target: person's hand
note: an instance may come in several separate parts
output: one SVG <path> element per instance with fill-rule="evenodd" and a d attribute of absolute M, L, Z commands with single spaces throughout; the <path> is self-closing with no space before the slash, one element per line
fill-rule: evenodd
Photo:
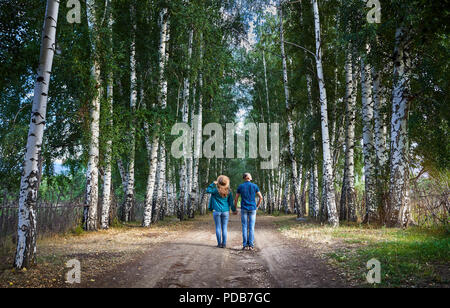
<path fill-rule="evenodd" d="M 217 185 L 217 181 L 212 182 L 216 185 Z"/>

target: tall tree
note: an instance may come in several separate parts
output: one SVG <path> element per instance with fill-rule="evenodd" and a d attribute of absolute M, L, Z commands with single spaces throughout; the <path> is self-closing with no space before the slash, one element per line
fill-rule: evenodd
<path fill-rule="evenodd" d="M 56 45 L 56 34 L 59 6 L 59 1 L 55 0 L 48 0 L 47 2 L 43 29 L 39 64 L 35 84 L 30 126 L 28 135 L 26 151 L 20 190 L 17 241 L 17 247 L 14 262 L 14 267 L 18 269 L 29 267 L 35 264 L 36 260 L 36 209 L 40 177 L 39 162 L 41 158 L 41 154 L 43 142 L 44 128 L 46 121 L 47 106 L 51 73 Z"/>
<path fill-rule="evenodd" d="M 389 211 L 388 224 L 392 226 L 407 227 L 410 221 L 410 206 L 408 194 L 409 170 L 409 143 L 407 123 L 408 119 L 408 99 L 410 91 L 409 86 L 411 61 L 409 52 L 410 42 L 409 29 L 402 26 L 396 30 L 395 39 L 394 62 L 394 85 L 392 97 L 391 145 L 390 163 L 391 167 L 390 184 L 390 207 Z"/>
<path fill-rule="evenodd" d="M 95 231 L 98 227 L 98 214 L 97 210 L 98 204 L 98 187 L 99 165 L 99 150 L 100 120 L 100 108 L 102 92 L 101 77 L 101 72 L 99 54 L 99 30 L 100 26 L 97 17 L 97 5 L 94 0 L 87 1 L 87 16 L 91 38 L 91 50 L 93 61 L 91 72 L 92 78 L 95 83 L 92 101 L 91 102 L 90 134 L 89 153 L 89 158 L 87 170 L 86 192 L 83 221 L 83 226 L 86 231 Z"/>
<path fill-rule="evenodd" d="M 160 162 L 159 166 L 164 169 L 162 173 L 160 173 L 160 178 L 165 179 L 165 152 L 164 139 L 161 139 L 161 128 L 160 130 L 161 121 L 157 120 L 155 123 L 155 130 L 153 138 L 150 160 L 150 164 L 147 184 L 143 225 L 145 227 L 149 227 L 152 221 L 154 192 L 156 185 L 156 178 L 158 163 L 158 151 L 160 150 Z M 165 70 L 168 57 L 167 53 L 168 35 L 169 28 L 168 27 L 168 8 L 163 8 L 160 13 L 160 26 L 159 55 L 159 67 L 158 90 L 158 104 L 157 108 L 165 110 L 167 106 L 167 91 L 168 89 Z M 161 182 L 159 195 L 162 197 L 164 188 Z"/>
<path fill-rule="evenodd" d="M 166 74 L 166 67 L 169 59 L 168 44 L 170 36 L 168 8 L 164 8 L 160 14 L 160 19 L 159 23 L 161 26 L 159 49 L 159 88 L 158 101 L 163 111 L 167 108 L 167 98 L 168 86 Z M 159 157 L 158 168 L 159 176 L 158 187 L 156 196 L 155 213 L 153 220 L 154 222 L 159 218 L 161 209 L 163 208 L 166 203 L 167 190 L 166 185 L 166 149 L 164 136 L 161 136 L 159 151 Z"/>
<path fill-rule="evenodd" d="M 137 102 L 137 71 L 136 48 L 136 34 L 137 30 L 136 19 L 136 4 L 131 0 L 130 7 L 130 15 L 132 24 L 131 29 L 131 41 L 130 64 L 130 108 L 131 114 L 129 135 L 128 162 L 128 169 L 126 191 L 125 199 L 123 207 L 123 221 L 128 222 L 130 221 L 130 213 L 134 203 L 135 179 L 136 139 L 135 115 Z"/>
<path fill-rule="evenodd" d="M 370 47 L 365 44 L 366 55 L 361 56 L 361 74 L 362 96 L 362 100 L 363 110 L 362 114 L 363 118 L 363 144 L 364 162 L 365 184 L 365 198 L 366 212 L 364 220 L 367 223 L 377 222 L 378 218 L 378 214 L 376 192 L 375 169 L 376 153 L 375 154 L 374 135 L 373 108 L 371 68 L 366 58 L 370 51 Z"/>
<path fill-rule="evenodd" d="M 325 204 L 328 214 L 328 220 L 331 225 L 335 227 L 339 226 L 339 218 L 337 212 L 335 198 L 334 184 L 332 180 L 333 174 L 333 169 L 331 157 L 328 121 L 328 117 L 327 94 L 325 86 L 322 58 L 322 45 L 319 9 L 317 0 L 312 0 L 313 7 L 316 43 L 316 65 L 319 87 L 321 110 L 322 139 L 323 151 L 323 159 L 324 197 Z"/>
<path fill-rule="evenodd" d="M 112 176 L 112 152 L 113 140 L 112 132 L 114 124 L 113 117 L 114 95 L 114 84 L 113 73 L 111 65 L 108 70 L 107 85 L 107 91 L 108 115 L 109 118 L 105 153 L 105 165 L 104 182 L 102 206 L 101 224 L 101 228 L 105 229 L 109 228 L 109 222 L 111 202 Z M 109 55 L 112 57 L 113 51 L 112 14 L 111 1 L 108 1 L 108 17 Z"/>
<path fill-rule="evenodd" d="M 290 101 L 290 97 L 288 77 L 288 72 L 286 56 L 284 42 L 283 10 L 281 0 L 278 4 L 279 27 L 280 35 L 281 53 L 283 68 L 283 83 L 284 87 L 285 103 L 287 116 L 288 142 L 288 147 L 289 157 L 291 161 L 292 174 L 292 182 L 295 199 L 295 202 L 297 210 L 297 214 L 300 216 L 301 207 L 300 204 L 301 199 L 300 190 L 300 185 L 298 176 L 296 156 L 295 153 L 295 143 L 294 126 L 294 122 L 292 116 L 292 107 Z"/>
<path fill-rule="evenodd" d="M 189 175 L 188 171 L 189 159 L 188 154 L 188 150 L 183 148 L 184 153 L 181 164 L 180 173 L 180 198 L 179 202 L 180 218 L 182 221 L 184 218 L 185 212 L 187 209 L 189 215 L 191 214 L 189 208 L 187 208 L 190 195 Z M 194 32 L 192 27 L 189 32 L 188 46 L 187 55 L 187 63 L 185 75 L 183 81 L 183 102 L 181 110 L 182 122 L 187 124 L 189 119 L 189 108 L 190 86 L 191 61 L 192 57 L 193 40 Z"/>
<path fill-rule="evenodd" d="M 345 66 L 346 82 L 346 96 L 345 94 L 346 110 L 345 121 L 346 125 L 345 134 L 345 158 L 343 184 L 342 188 L 340 204 L 340 220 L 355 220 L 355 189 L 354 184 L 355 180 L 354 169 L 355 128 L 356 114 L 356 94 L 357 88 L 354 86 L 357 73 L 353 71 L 354 62 L 353 64 L 352 49 L 349 44 Z"/>

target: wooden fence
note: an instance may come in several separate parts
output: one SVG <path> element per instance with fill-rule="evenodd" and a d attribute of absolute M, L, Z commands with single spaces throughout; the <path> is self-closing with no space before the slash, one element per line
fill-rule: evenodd
<path fill-rule="evenodd" d="M 65 204 L 52 204 L 42 203 L 36 208 L 37 228 L 37 236 L 40 238 L 47 236 L 66 232 L 80 225 L 83 213 L 83 206 L 78 204 L 69 203 Z M 4 204 L 0 206 L 0 249 L 14 245 L 16 237 L 18 218 L 18 208 L 17 204 Z"/>

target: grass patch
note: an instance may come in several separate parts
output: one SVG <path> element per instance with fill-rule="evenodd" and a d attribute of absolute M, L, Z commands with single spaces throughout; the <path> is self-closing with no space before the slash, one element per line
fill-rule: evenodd
<path fill-rule="evenodd" d="M 276 222 L 280 231 L 287 236 L 295 238 L 300 238 L 310 242 L 312 247 L 317 247 L 336 265 L 356 279 L 363 285 L 367 285 L 365 276 L 367 273 L 366 262 L 374 258 L 381 262 L 381 283 L 375 287 L 445 287 L 450 285 L 450 235 L 448 229 L 442 228 L 424 228 L 414 227 L 404 230 L 392 228 L 377 228 L 354 224 L 345 224 L 335 229 L 315 223 L 298 223 L 292 217 L 288 219 L 283 219 Z"/>
<path fill-rule="evenodd" d="M 165 221 L 160 221 L 154 224 L 149 228 L 142 228 L 140 222 L 132 222 L 124 224 L 118 222 L 108 230 L 100 230 L 96 232 L 86 232 L 79 226 L 67 232 L 38 239 L 37 248 L 37 265 L 23 271 L 17 271 L 12 268 L 15 246 L 7 246 L 0 255 L 0 288 L 5 287 L 71 287 L 65 283 L 65 274 L 67 270 L 64 264 L 69 260 L 76 258 L 82 263 L 82 275 L 84 282 L 94 281 L 108 270 L 131 261 L 141 256 L 152 246 L 177 235 L 179 231 L 189 230 L 195 222 L 206 218 L 199 217 L 194 220 L 180 222 L 174 217 L 166 217 Z"/>

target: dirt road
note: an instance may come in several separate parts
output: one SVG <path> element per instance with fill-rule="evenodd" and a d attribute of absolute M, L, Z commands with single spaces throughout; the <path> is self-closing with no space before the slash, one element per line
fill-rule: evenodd
<path fill-rule="evenodd" d="M 227 287 L 231 288 L 250 287 L 258 288 L 277 287 L 345 287 L 345 282 L 340 280 L 338 275 L 321 259 L 314 255 L 312 251 L 299 241 L 284 237 L 276 228 L 273 217 L 263 216 L 257 216 L 255 243 L 256 247 L 255 251 L 241 251 L 242 243 L 240 216 L 232 216 L 229 225 L 227 249 L 217 248 L 213 222 L 211 216 L 198 219 L 191 230 L 180 232 L 176 239 L 169 239 L 150 248 L 144 256 L 135 261 L 113 269 L 95 280 L 89 287 L 158 287 L 181 288 L 185 287 L 200 288 L 218 288 Z"/>

